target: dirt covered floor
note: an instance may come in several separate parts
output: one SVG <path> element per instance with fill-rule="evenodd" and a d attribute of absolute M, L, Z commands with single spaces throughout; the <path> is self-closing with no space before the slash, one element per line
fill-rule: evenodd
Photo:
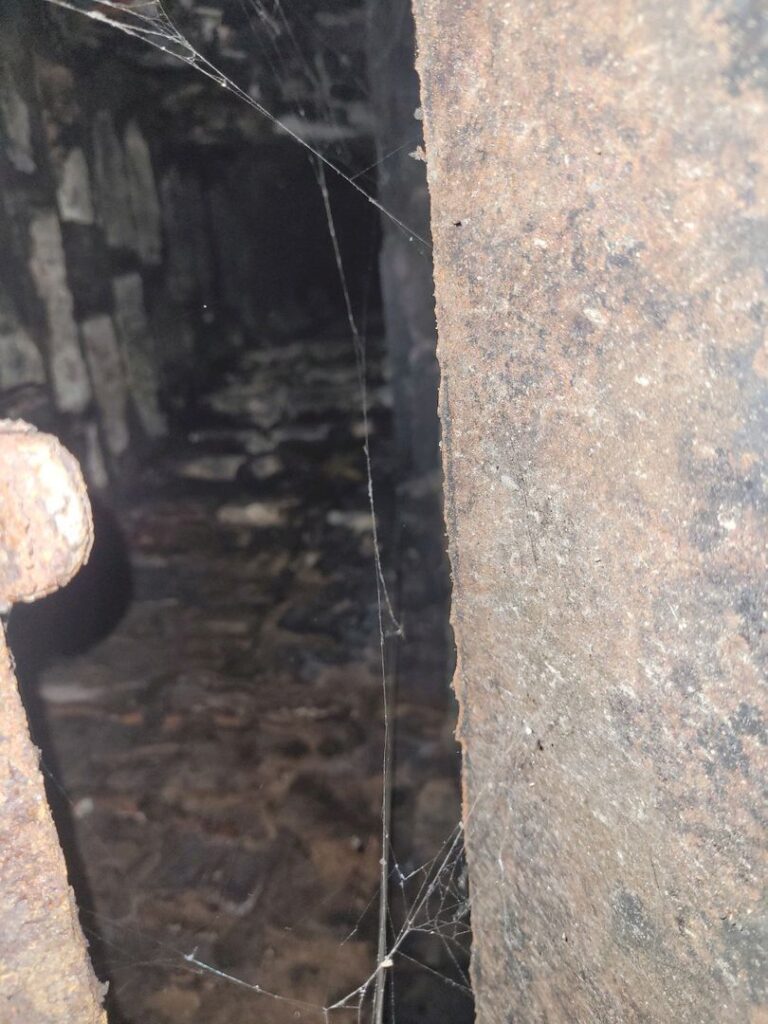
<path fill-rule="evenodd" d="M 172 444 L 113 510 L 119 529 L 101 512 L 101 538 L 74 617 L 44 609 L 15 628 L 19 650 L 52 647 L 26 681 L 51 792 L 99 973 L 109 978 L 112 1021 L 134 1024 L 234 1024 L 358 1019 L 359 997 L 326 1017 L 322 1009 L 355 992 L 374 970 L 381 824 L 383 713 L 380 639 L 358 376 L 351 343 L 343 331 L 328 330 L 323 336 L 246 353 L 200 400 L 186 436 Z M 409 934 L 393 956 L 388 1014 L 399 1022 L 462 1022 L 472 1019 L 465 972 L 468 931 L 467 897 L 459 851 L 458 756 L 434 650 L 388 637 L 385 647 L 391 673 L 405 650 L 412 680 L 423 669 L 424 687 L 410 683 L 391 711 L 398 734 L 390 944 L 410 916 Z M 367 370 L 377 511 L 387 583 L 397 604 L 397 564 L 409 532 L 420 528 L 417 500 L 398 512 L 390 440 L 389 392 L 377 346 L 371 347 Z M 75 635 L 92 622 L 115 618 L 125 611 L 114 631 L 74 657 L 47 657 L 80 646 Z"/>

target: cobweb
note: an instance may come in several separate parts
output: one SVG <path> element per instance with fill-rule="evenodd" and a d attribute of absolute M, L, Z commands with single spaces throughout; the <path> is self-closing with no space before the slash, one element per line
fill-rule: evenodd
<path fill-rule="evenodd" d="M 309 1011 L 328 1024 L 335 1020 L 362 1022 L 378 1012 L 376 994 L 378 978 L 387 977 L 394 1019 L 393 973 L 399 963 L 412 963 L 467 999 L 473 998 L 464 963 L 471 938 L 469 897 L 461 826 L 457 826 L 434 857 L 418 867 L 406 872 L 391 852 L 389 860 L 392 895 L 387 905 L 388 945 L 384 956 L 358 986 L 327 1005 L 308 1002 L 237 976 L 200 957 L 196 948 L 188 951 L 143 933 L 129 925 L 94 912 L 83 911 L 85 918 L 93 918 L 93 927 L 83 926 L 88 936 L 105 943 L 100 925 L 117 926 L 140 940 L 147 948 L 147 957 L 140 960 L 117 941 L 105 941 L 111 950 L 126 957 L 132 966 L 156 966 L 161 963 L 208 975 L 244 990 L 258 998 L 272 1000 L 297 1011 Z M 454 969 L 452 975 L 437 970 L 419 958 L 410 945 L 419 935 L 438 939 Z M 342 946 L 354 938 L 366 914 L 376 902 L 375 896 L 366 911 L 343 941 Z"/>
<path fill-rule="evenodd" d="M 367 913 L 377 913 L 377 956 L 371 972 L 354 989 L 327 1005 L 312 1004 L 228 973 L 199 956 L 197 949 L 185 950 L 147 936 L 143 937 L 156 953 L 150 963 L 157 964 L 160 959 L 195 972 L 202 972 L 263 998 L 274 1000 L 298 1011 L 312 1011 L 326 1021 L 339 1015 L 383 1024 L 388 998 L 394 1015 L 394 969 L 398 962 L 409 962 L 436 976 L 442 983 L 471 998 L 470 982 L 465 967 L 470 940 L 469 901 L 461 823 L 456 827 L 433 858 L 413 868 L 399 864 L 391 836 L 394 743 L 393 686 L 387 658 L 387 643 L 404 636 L 387 587 L 377 530 L 374 479 L 371 456 L 366 367 L 366 339 L 353 308 L 326 177 L 334 174 L 372 205 L 428 259 L 431 244 L 389 210 L 359 182 L 379 164 L 411 144 L 406 142 L 356 173 L 347 172 L 291 124 L 272 113 L 258 98 L 224 73 L 178 27 L 161 0 L 45 0 L 50 4 L 107 25 L 189 66 L 246 105 L 305 150 L 315 169 L 342 291 L 357 373 L 363 426 L 363 448 L 372 531 L 384 728 L 382 780 L 380 880 L 378 890 L 345 943 L 355 935 Z M 240 0 L 275 76 L 280 74 L 281 50 L 287 44 L 313 86 L 320 115 L 333 119 L 326 69 L 312 65 L 302 49 L 281 0 Z M 454 972 L 449 976 L 419 959 L 416 941 L 420 935 L 438 939 Z M 100 920 L 111 925 L 120 924 L 93 913 L 95 930 Z M 299 103 L 296 111 L 302 118 L 306 112 Z M 104 943 L 120 953 L 117 943 Z"/>

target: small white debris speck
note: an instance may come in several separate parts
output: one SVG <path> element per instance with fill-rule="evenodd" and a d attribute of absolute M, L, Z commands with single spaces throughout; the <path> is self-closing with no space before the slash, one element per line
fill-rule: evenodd
<path fill-rule="evenodd" d="M 94 800 L 90 797 L 83 797 L 75 802 L 73 806 L 73 812 L 76 819 L 82 819 L 92 814 L 95 808 Z"/>
<path fill-rule="evenodd" d="M 600 310 L 589 307 L 583 310 L 584 316 L 592 323 L 599 326 L 606 324 L 606 318 Z"/>

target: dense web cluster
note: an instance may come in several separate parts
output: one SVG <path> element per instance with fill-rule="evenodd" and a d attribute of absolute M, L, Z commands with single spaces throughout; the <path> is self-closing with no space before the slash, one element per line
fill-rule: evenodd
<path fill-rule="evenodd" d="M 50 5 L 77 12 L 114 28 L 184 62 L 248 105 L 310 153 L 314 158 L 343 179 L 411 239 L 429 250 L 429 242 L 400 220 L 364 189 L 357 179 L 374 168 L 368 167 L 353 175 L 348 175 L 297 130 L 273 114 L 255 97 L 221 71 L 193 45 L 170 18 L 160 0 L 63 0 L 46 0 Z M 249 0 L 256 11 L 265 12 L 266 8 L 255 0 Z"/>
<path fill-rule="evenodd" d="M 272 1000 L 325 1022 L 351 1020 L 362 1023 L 378 1012 L 376 994 L 378 978 L 384 977 L 387 981 L 384 1011 L 391 1005 L 393 1020 L 397 968 L 401 965 L 411 965 L 434 976 L 460 998 L 472 999 L 471 986 L 464 966 L 471 938 L 469 897 L 461 827 L 457 827 L 433 859 L 407 871 L 390 850 L 389 867 L 390 897 L 387 903 L 388 944 L 384 955 L 360 985 L 328 1005 L 311 1004 L 285 993 L 277 992 L 223 970 L 202 957 L 197 949 L 185 950 L 139 932 L 128 922 L 108 920 L 103 915 L 85 911 L 85 916 L 93 919 L 90 927 L 86 921 L 84 930 L 89 937 L 104 942 L 101 925 L 116 926 L 125 937 L 125 945 L 114 941 L 107 943 L 113 953 L 135 966 L 183 966 L 191 972 L 202 973 L 245 990 L 257 998 Z M 439 940 L 454 968 L 451 973 L 437 971 L 418 956 L 420 936 Z M 377 893 L 355 926 L 343 941 L 342 946 L 354 938 L 369 913 L 376 913 Z M 140 960 L 133 951 L 138 945 L 143 949 Z"/>

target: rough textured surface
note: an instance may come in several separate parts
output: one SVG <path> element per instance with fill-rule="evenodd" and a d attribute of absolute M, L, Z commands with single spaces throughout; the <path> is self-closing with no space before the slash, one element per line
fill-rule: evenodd
<path fill-rule="evenodd" d="M 106 1019 L 100 1007 L 102 992 L 90 966 L 60 847 L 46 801 L 36 748 L 31 743 L 2 626 L 0 629 L 0 895 L 0 1018 L 4 1024 L 95 1024 Z M 79 567 L 90 547 L 91 521 L 82 477 L 75 462 L 55 440 L 18 423 L 0 422 L 0 603 L 31 599 L 65 583 Z"/>
<path fill-rule="evenodd" d="M 52 592 L 68 582 L 87 558 L 92 544 L 92 531 L 90 510 L 81 473 L 76 461 L 55 438 L 42 434 L 22 421 L 0 420 L 0 564 L 0 606 L 5 607 L 21 601 L 32 601 Z"/>
<path fill-rule="evenodd" d="M 97 315 L 82 322 L 81 329 L 82 339 L 93 385 L 94 394 L 98 406 L 107 449 L 115 456 L 119 456 L 127 449 L 130 438 L 128 423 L 128 387 L 124 368 L 112 319 L 105 315 Z"/>
<path fill-rule="evenodd" d="M 132 121 L 126 128 L 124 139 L 128 189 L 135 223 L 137 252 L 145 264 L 160 264 L 162 251 L 161 215 L 149 147 L 136 122 Z"/>
<path fill-rule="evenodd" d="M 416 0 L 432 208 L 444 434 L 466 784 L 466 820 L 475 937 L 474 978 L 480 1023 L 596 1022 L 710 1024 L 767 1020 L 765 859 L 766 469 L 767 355 L 761 332 L 766 311 L 766 81 L 759 41 L 760 5 L 649 0 L 502 4 L 469 0 Z"/>
<path fill-rule="evenodd" d="M 78 341 L 72 294 L 67 281 L 65 257 L 59 219 L 51 209 L 33 214 L 30 225 L 30 251 L 29 268 L 37 293 L 46 311 L 47 342 L 52 388 L 58 408 L 67 413 L 79 413 L 86 408 L 91 397 L 91 391 L 85 363 Z"/>
<path fill-rule="evenodd" d="M 94 223 L 95 216 L 88 164 L 82 149 L 74 146 L 62 160 L 57 191 L 57 203 L 62 221 L 89 225 Z"/>
<path fill-rule="evenodd" d="M 44 383 L 45 375 L 42 357 L 30 334 L 19 321 L 15 304 L 5 289 L 0 286 L 0 346 L 3 356 L 0 366 L 0 389 L 4 390 L 28 383 Z"/>
<path fill-rule="evenodd" d="M 135 272 L 114 277 L 112 284 L 115 312 L 115 321 L 128 380 L 137 413 L 143 428 L 149 437 L 160 437 L 166 432 L 166 424 L 158 402 L 158 362 L 155 341 L 149 330 L 141 275 Z"/>

